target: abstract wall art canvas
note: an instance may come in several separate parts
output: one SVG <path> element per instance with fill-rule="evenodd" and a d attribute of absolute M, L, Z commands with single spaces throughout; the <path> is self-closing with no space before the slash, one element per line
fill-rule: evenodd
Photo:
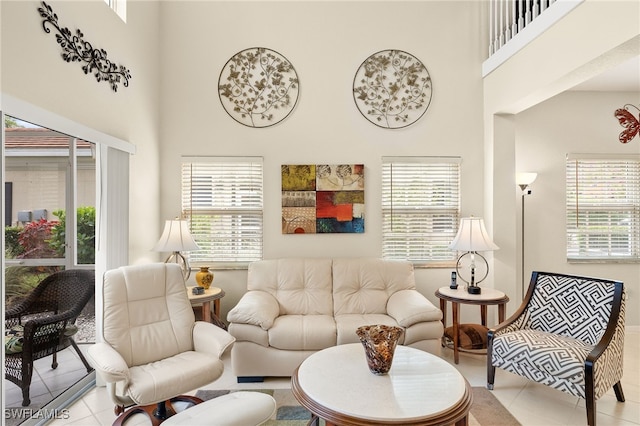
<path fill-rule="evenodd" d="M 332 165 L 323 164 L 319 165 L 281 165 L 282 187 L 282 234 L 352 233 L 364 233 L 364 164 L 348 164 Z"/>

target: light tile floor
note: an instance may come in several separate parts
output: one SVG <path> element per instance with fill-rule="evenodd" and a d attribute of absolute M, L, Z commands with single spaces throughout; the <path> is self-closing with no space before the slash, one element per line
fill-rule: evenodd
<path fill-rule="evenodd" d="M 573 426 L 586 424 L 586 413 L 584 400 L 579 399 L 497 369 L 494 394 L 511 413 L 525 426 L 551 426 L 560 425 Z M 622 385 L 626 400 L 626 403 L 618 403 L 612 390 L 597 401 L 597 422 L 599 426 L 619 426 L 640 425 L 640 335 L 640 331 L 634 329 L 626 333 L 624 374 Z M 55 420 L 49 424 L 56 425 L 75 425 L 88 426 L 111 425 L 115 418 L 113 407 L 104 387 L 97 387 L 88 392 L 84 397 L 69 408 L 69 418 L 64 420 Z M 244 384 L 237 384 L 231 370 L 229 354 L 224 356 L 225 372 L 220 379 L 202 388 L 213 389 L 290 388 L 290 380 L 282 378 L 274 379 L 269 377 L 264 383 Z M 486 386 L 486 357 L 481 355 L 461 354 L 459 363 L 456 367 L 465 376 L 472 386 Z M 131 425 L 146 425 L 151 424 L 143 416 L 137 415 L 126 424 Z M 453 355 L 451 350 L 443 348 L 437 355 L 453 364 Z M 42 373 L 46 384 L 48 373 Z M 63 383 L 63 379 L 56 379 L 56 383 Z"/>
<path fill-rule="evenodd" d="M 57 354 L 58 367 L 55 369 L 51 369 L 52 356 L 45 357 L 34 362 L 34 369 L 30 389 L 30 396 L 31 404 L 25 409 L 37 409 L 50 401 L 79 380 L 87 375 L 87 371 L 78 355 L 71 346 Z M 22 391 L 17 385 L 5 379 L 3 385 L 4 391 L 3 408 L 22 408 Z M 79 348 L 85 352 L 89 345 L 79 343 Z"/>

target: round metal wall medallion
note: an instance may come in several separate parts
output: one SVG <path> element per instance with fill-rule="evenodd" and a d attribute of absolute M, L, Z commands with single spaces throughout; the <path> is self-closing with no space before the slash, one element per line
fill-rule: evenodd
<path fill-rule="evenodd" d="M 367 120 L 380 127 L 393 129 L 409 126 L 423 116 L 429 106 L 432 96 L 432 83 L 429 73 L 422 62 L 409 53 L 399 50 L 383 50 L 372 55 L 365 60 L 356 72 L 353 83 L 353 94 L 356 105 L 360 112 Z"/>
<path fill-rule="evenodd" d="M 233 119 L 242 124 L 251 127 L 266 127 L 274 125 L 283 120 L 291 113 L 297 102 L 299 91 L 299 83 L 297 74 L 293 66 L 284 56 L 270 49 L 259 47 L 254 47 L 242 51 L 234 55 L 225 65 L 220 74 L 218 86 L 220 100 L 224 109 Z"/>

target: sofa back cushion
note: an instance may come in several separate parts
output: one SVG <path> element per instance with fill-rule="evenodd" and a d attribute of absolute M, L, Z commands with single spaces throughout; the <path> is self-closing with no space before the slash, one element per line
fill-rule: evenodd
<path fill-rule="evenodd" d="M 248 271 L 248 290 L 260 290 L 272 294 L 278 302 L 280 307 L 280 315 L 333 315 L 331 259 L 317 258 L 286 258 L 282 259 L 264 260 L 250 263 Z"/>
<path fill-rule="evenodd" d="M 398 291 L 416 288 L 413 266 L 410 262 L 385 260 L 374 258 L 342 258 L 333 260 L 333 289 L 334 311 L 335 315 L 354 314 L 387 314 L 387 301 L 392 294 Z"/>

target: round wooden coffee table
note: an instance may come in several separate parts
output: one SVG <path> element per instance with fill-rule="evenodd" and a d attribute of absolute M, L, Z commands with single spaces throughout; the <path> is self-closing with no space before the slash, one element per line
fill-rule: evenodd
<path fill-rule="evenodd" d="M 363 347 L 358 343 L 340 345 L 317 352 L 309 357 L 297 368 L 292 377 L 292 391 L 297 400 L 314 415 L 311 423 L 318 423 L 318 418 L 324 419 L 328 425 L 431 425 L 454 424 L 458 426 L 467 425 L 467 418 L 472 402 L 472 395 L 469 383 L 452 365 L 433 355 L 417 349 L 401 346 L 396 348 L 391 369 L 387 375 L 377 376 L 369 371 Z"/>

